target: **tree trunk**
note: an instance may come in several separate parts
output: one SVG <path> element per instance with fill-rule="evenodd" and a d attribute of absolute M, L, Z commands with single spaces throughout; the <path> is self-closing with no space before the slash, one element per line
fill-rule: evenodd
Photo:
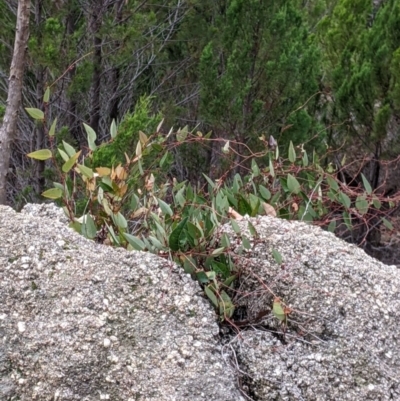
<path fill-rule="evenodd" d="M 7 104 L 3 121 L 0 131 L 0 204 L 6 204 L 7 200 L 6 181 L 9 165 L 11 148 L 10 147 L 16 132 L 18 112 L 21 102 L 25 58 L 29 33 L 30 0 L 18 0 L 18 6 L 14 50 L 11 64 L 7 100 Z"/>
<path fill-rule="evenodd" d="M 110 121 L 114 120 L 118 121 L 119 115 L 119 107 L 120 97 L 118 91 L 119 87 L 120 75 L 120 69 L 118 66 L 114 66 L 111 71 L 112 77 L 112 96 L 110 100 L 111 105 L 110 106 Z M 115 20 L 117 25 L 121 25 L 122 21 L 122 13 L 125 0 L 119 0 L 115 5 Z M 121 43 L 118 39 L 115 43 L 116 52 L 118 51 L 121 45 Z"/>
<path fill-rule="evenodd" d="M 102 50 L 101 48 L 102 42 L 99 32 L 103 15 L 103 3 L 101 2 L 93 6 L 90 17 L 89 28 L 91 35 L 93 35 L 93 71 L 91 93 L 90 120 L 89 125 L 93 128 L 96 133 L 99 133 L 100 109 L 101 78 Z"/>
<path fill-rule="evenodd" d="M 43 104 L 45 73 L 45 68 L 39 65 L 36 69 L 35 73 L 36 81 L 36 107 L 42 110 Z M 36 192 L 39 198 L 45 187 L 45 179 L 44 175 L 45 167 L 45 161 L 35 160 L 34 162 L 36 166 Z M 41 29 L 43 5 L 41 0 L 37 0 L 35 6 L 35 23 L 38 34 L 37 38 L 39 46 L 42 47 L 42 38 Z M 44 125 L 41 121 L 35 128 L 36 150 L 45 148 L 45 129 Z"/>

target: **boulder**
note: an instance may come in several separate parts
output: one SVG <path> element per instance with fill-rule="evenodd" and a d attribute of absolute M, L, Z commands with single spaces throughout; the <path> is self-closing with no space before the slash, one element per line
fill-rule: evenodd
<path fill-rule="evenodd" d="M 218 338 L 219 330 L 214 312 L 202 295 L 201 287 L 172 263 L 149 253 L 130 252 L 97 244 L 82 237 L 67 227 L 61 210 L 51 205 L 28 205 L 21 214 L 0 205 L 0 400 L 81 401 L 107 400 L 114 401 L 153 400 L 177 400 L 230 401 L 243 400 L 235 384 L 234 373 L 222 356 Z"/>
<path fill-rule="evenodd" d="M 236 262 L 242 270 L 235 298 L 237 310 L 233 318 L 240 334 L 232 338 L 229 343 L 243 375 L 242 382 L 246 383 L 251 397 L 255 400 L 287 401 L 292 400 L 323 401 L 400 400 L 400 276 L 396 266 L 387 266 L 368 256 L 362 250 L 339 239 L 317 227 L 298 222 L 291 222 L 270 217 L 248 219 L 258 234 L 250 235 L 248 221 L 239 222 L 243 234 L 251 240 L 251 249 L 244 250 L 239 237 L 228 224 L 222 230 L 230 235 L 236 256 Z"/>

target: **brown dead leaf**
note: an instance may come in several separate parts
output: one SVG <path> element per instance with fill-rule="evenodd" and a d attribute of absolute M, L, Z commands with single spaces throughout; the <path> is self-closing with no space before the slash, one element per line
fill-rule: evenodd
<path fill-rule="evenodd" d="M 277 214 L 274 208 L 270 205 L 265 202 L 263 202 L 262 205 L 266 215 L 269 216 L 276 217 L 277 215 Z"/>

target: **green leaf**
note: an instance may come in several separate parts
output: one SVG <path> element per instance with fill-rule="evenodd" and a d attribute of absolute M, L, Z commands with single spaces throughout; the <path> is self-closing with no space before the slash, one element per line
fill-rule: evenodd
<path fill-rule="evenodd" d="M 393 227 L 392 223 L 385 218 L 382 218 L 382 221 L 385 226 L 386 227 L 390 230 L 393 230 L 394 227 Z"/>
<path fill-rule="evenodd" d="M 355 205 L 358 211 L 363 215 L 367 213 L 369 208 L 369 204 L 365 197 L 363 196 L 358 196 L 356 200 L 356 201 Z"/>
<path fill-rule="evenodd" d="M 196 273 L 196 278 L 199 282 L 204 284 L 209 282 L 210 281 L 209 278 L 204 271 L 200 271 Z"/>
<path fill-rule="evenodd" d="M 275 249 L 272 250 L 272 255 L 276 262 L 280 265 L 281 265 L 283 260 L 282 256 L 279 251 L 278 251 Z"/>
<path fill-rule="evenodd" d="M 251 167 L 252 171 L 254 177 L 258 177 L 260 173 L 259 167 L 258 166 L 255 160 L 256 159 L 252 159 L 251 163 Z"/>
<path fill-rule="evenodd" d="M 328 227 L 328 231 L 332 233 L 334 233 L 336 229 L 336 224 L 337 226 L 336 220 L 333 220 L 329 223 Z"/>
<path fill-rule="evenodd" d="M 173 212 L 171 208 L 167 203 L 162 200 L 158 198 L 157 197 L 158 204 L 161 210 L 164 215 L 168 215 L 173 216 Z"/>
<path fill-rule="evenodd" d="M 41 195 L 44 197 L 55 200 L 61 198 L 63 192 L 61 189 L 57 188 L 51 188 L 51 189 L 44 191 Z"/>
<path fill-rule="evenodd" d="M 169 156 L 169 152 L 167 150 L 161 159 L 159 165 L 160 163 L 160 168 L 162 168 L 167 160 L 168 156 Z"/>
<path fill-rule="evenodd" d="M 197 226 L 189 221 L 187 223 L 187 229 L 190 236 L 194 239 L 199 239 L 202 237 L 202 233 Z"/>
<path fill-rule="evenodd" d="M 271 197 L 271 193 L 267 188 L 260 184 L 258 189 L 260 194 L 264 200 L 269 200 Z"/>
<path fill-rule="evenodd" d="M 97 136 L 94 130 L 88 125 L 84 123 L 83 123 L 85 130 L 87 134 L 87 138 L 89 149 L 93 151 L 97 149 L 97 147 L 95 143 Z"/>
<path fill-rule="evenodd" d="M 50 89 L 51 88 L 47 87 L 45 92 L 44 94 L 43 101 L 44 103 L 48 103 L 49 101 L 50 93 Z"/>
<path fill-rule="evenodd" d="M 161 242 L 156 238 L 154 236 L 150 236 L 149 234 L 149 240 L 152 242 L 156 249 L 161 250 L 165 249 L 165 248 Z"/>
<path fill-rule="evenodd" d="M 248 229 L 253 238 L 257 238 L 258 237 L 258 233 L 256 229 L 252 223 L 250 222 L 252 221 L 248 221 Z"/>
<path fill-rule="evenodd" d="M 120 242 L 119 238 L 116 235 L 112 226 L 109 226 L 106 222 L 105 224 L 110 234 L 112 241 L 114 245 L 119 246 L 121 245 Z"/>
<path fill-rule="evenodd" d="M 381 207 L 382 206 L 380 200 L 376 197 L 374 197 L 373 202 L 374 207 L 379 210 Z"/>
<path fill-rule="evenodd" d="M 80 150 L 79 152 L 74 154 L 67 162 L 63 164 L 62 169 L 62 170 L 64 173 L 68 173 L 75 164 L 81 152 Z"/>
<path fill-rule="evenodd" d="M 239 174 L 235 174 L 233 181 L 232 188 L 232 190 L 234 194 L 238 194 L 239 193 L 241 188 L 243 187 L 243 183 L 240 175 Z"/>
<path fill-rule="evenodd" d="M 111 138 L 114 139 L 116 138 L 117 134 L 117 127 L 114 119 L 113 118 L 110 129 Z"/>
<path fill-rule="evenodd" d="M 230 243 L 229 236 L 225 233 L 223 233 L 221 237 L 220 244 L 225 248 L 226 248 L 230 247 Z"/>
<path fill-rule="evenodd" d="M 251 244 L 248 238 L 244 235 L 242 237 L 242 244 L 244 249 L 249 250 L 251 249 Z"/>
<path fill-rule="evenodd" d="M 208 176 L 203 173 L 203 177 L 204 176 L 211 187 L 213 189 L 215 188 L 215 184 Z"/>
<path fill-rule="evenodd" d="M 193 258 L 183 255 L 185 259 L 184 258 L 183 266 L 185 273 L 192 274 L 194 274 L 196 269 L 195 268 L 196 264 Z"/>
<path fill-rule="evenodd" d="M 96 236 L 97 230 L 96 226 L 93 219 L 90 214 L 86 214 L 83 219 L 83 222 L 81 228 L 81 233 L 87 238 L 92 239 Z"/>
<path fill-rule="evenodd" d="M 300 185 L 296 178 L 289 173 L 287 177 L 287 186 L 290 192 L 293 193 L 298 194 L 300 191 Z"/>
<path fill-rule="evenodd" d="M 218 256 L 225 252 L 225 247 L 220 247 L 222 248 L 218 248 L 212 251 L 211 255 L 215 257 L 216 256 Z"/>
<path fill-rule="evenodd" d="M 328 184 L 333 190 L 337 191 L 339 190 L 339 186 L 336 180 L 330 176 L 328 175 L 327 175 L 326 179 L 328 183 Z"/>
<path fill-rule="evenodd" d="M 28 157 L 38 160 L 46 160 L 51 158 L 52 156 L 52 154 L 50 150 L 48 149 L 41 149 L 27 154 Z"/>
<path fill-rule="evenodd" d="M 185 187 L 182 187 L 175 195 L 174 197 L 176 202 L 183 208 L 185 206 L 186 200 L 183 194 L 184 194 L 185 190 Z"/>
<path fill-rule="evenodd" d="M 231 275 L 233 276 L 228 277 L 223 283 L 224 286 L 228 287 L 234 282 L 237 277 L 236 275 Z"/>
<path fill-rule="evenodd" d="M 93 170 L 90 168 L 86 166 L 79 164 L 77 164 L 77 166 L 80 172 L 84 175 L 90 179 L 93 178 Z"/>
<path fill-rule="evenodd" d="M 241 195 L 239 195 L 238 198 L 238 213 L 242 215 L 243 216 L 247 214 L 247 215 L 251 216 L 252 212 L 252 210 L 251 206 L 247 200 Z"/>
<path fill-rule="evenodd" d="M 71 228 L 79 234 L 81 234 L 81 223 L 74 221 L 76 222 L 70 222 L 67 226 Z"/>
<path fill-rule="evenodd" d="M 155 152 L 159 153 L 164 150 L 164 147 L 159 143 L 153 142 L 145 146 L 147 147 L 151 146 L 151 149 L 157 151 Z"/>
<path fill-rule="evenodd" d="M 146 248 L 144 242 L 140 239 L 137 237 L 127 233 L 122 233 L 122 234 L 131 246 L 135 249 L 141 251 L 145 249 Z"/>
<path fill-rule="evenodd" d="M 269 159 L 269 174 L 273 177 L 275 177 L 275 175 L 273 163 L 271 156 Z"/>
<path fill-rule="evenodd" d="M 307 152 L 306 153 L 305 149 L 302 157 L 302 162 L 304 167 L 307 167 L 309 163 Z"/>
<path fill-rule="evenodd" d="M 259 197 L 255 196 L 255 195 L 251 193 L 249 194 L 249 198 L 251 209 L 251 211 L 250 216 L 255 217 L 258 213 L 259 208 L 261 203 Z"/>
<path fill-rule="evenodd" d="M 273 305 L 272 311 L 274 316 L 279 320 L 282 322 L 286 319 L 286 315 L 282 306 L 281 302 L 278 300 L 274 300 Z"/>
<path fill-rule="evenodd" d="M 68 161 L 70 157 L 60 148 L 57 149 L 59 153 L 64 161 L 65 162 L 67 162 Z"/>
<path fill-rule="evenodd" d="M 236 234 L 240 234 L 241 232 L 241 230 L 238 224 L 235 220 L 231 219 L 231 224 L 233 229 Z"/>
<path fill-rule="evenodd" d="M 182 142 L 187 138 L 188 132 L 188 128 L 187 124 L 184 128 L 180 129 L 178 129 L 176 136 L 178 142 Z"/>
<path fill-rule="evenodd" d="M 179 251 L 181 246 L 180 241 L 181 237 L 189 217 L 185 217 L 177 226 L 172 232 L 169 237 L 169 248 L 173 251 Z"/>
<path fill-rule="evenodd" d="M 73 147 L 63 140 L 63 145 L 64 149 L 70 158 L 76 154 L 77 153 Z"/>
<path fill-rule="evenodd" d="M 114 223 L 117 227 L 122 229 L 126 229 L 128 225 L 126 220 L 124 216 L 120 213 L 122 212 L 118 212 L 117 214 L 112 214 L 112 216 L 111 216 Z"/>
<path fill-rule="evenodd" d="M 290 141 L 290 143 L 288 153 L 288 157 L 290 162 L 293 163 L 296 161 L 296 154 L 292 141 Z"/>
<path fill-rule="evenodd" d="M 235 309 L 231 299 L 228 294 L 224 291 L 220 291 L 222 292 L 220 293 L 221 299 L 219 305 L 220 309 L 219 311 L 221 319 L 226 317 L 231 318 L 233 314 Z"/>
<path fill-rule="evenodd" d="M 213 260 L 212 262 L 211 260 L 211 267 L 212 269 L 215 273 L 220 275 L 224 278 L 229 276 L 230 275 L 230 271 L 229 266 L 225 263 Z"/>
<path fill-rule="evenodd" d="M 64 185 L 60 183 L 56 182 L 53 182 L 53 184 L 55 188 L 59 188 L 60 190 L 64 191 Z"/>
<path fill-rule="evenodd" d="M 104 210 L 108 216 L 112 216 L 113 213 L 109 204 L 108 200 L 105 198 L 103 198 L 101 202 L 104 209 Z M 100 191 L 100 188 L 99 189 Z"/>
<path fill-rule="evenodd" d="M 346 227 L 350 230 L 352 229 L 352 226 L 351 215 L 346 211 L 342 213 L 343 220 L 345 223 Z"/>
<path fill-rule="evenodd" d="M 42 110 L 35 108 L 25 108 L 25 109 L 30 116 L 36 120 L 44 120 L 44 114 Z"/>
<path fill-rule="evenodd" d="M 51 137 L 55 135 L 55 130 L 57 122 L 57 118 L 55 118 L 50 128 L 48 135 Z"/>
<path fill-rule="evenodd" d="M 210 288 L 211 287 L 207 286 L 204 289 L 205 293 L 207 296 L 211 301 L 215 307 L 218 307 L 219 303 L 218 304 L 218 300 L 214 293 Z"/>
<path fill-rule="evenodd" d="M 347 209 L 350 208 L 351 204 L 351 200 L 350 199 L 345 193 L 341 192 L 339 194 L 339 200 Z"/>
<path fill-rule="evenodd" d="M 365 177 L 363 173 L 361 173 L 361 175 L 364 187 L 367 193 L 367 194 L 371 194 L 372 192 L 372 188 L 369 182 L 366 177 Z"/>

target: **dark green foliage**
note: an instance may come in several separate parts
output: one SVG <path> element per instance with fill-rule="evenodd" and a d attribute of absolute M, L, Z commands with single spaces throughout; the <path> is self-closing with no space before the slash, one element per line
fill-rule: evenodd
<path fill-rule="evenodd" d="M 135 153 L 135 149 L 139 136 L 139 131 L 153 132 L 161 120 L 160 115 L 151 115 L 151 98 L 141 98 L 135 108 L 134 112 L 126 115 L 119 126 L 117 137 L 108 145 L 103 147 L 99 147 L 94 153 L 93 158 L 93 167 L 110 167 L 126 162 L 125 153 L 127 153 L 130 158 Z"/>
<path fill-rule="evenodd" d="M 319 38 L 325 50 L 327 75 L 326 84 L 332 87 L 335 104 L 334 123 L 341 123 L 341 127 L 337 129 L 336 139 L 340 140 L 349 133 L 354 140 L 366 149 L 372 150 L 386 139 L 388 122 L 392 116 L 399 115 L 398 98 L 397 71 L 396 67 L 398 49 L 400 45 L 400 36 L 398 32 L 400 24 L 400 6 L 398 1 L 390 0 L 375 6 L 369 0 L 342 0 L 337 3 L 332 12 L 322 20 L 319 26 Z M 394 156 L 399 143 L 395 140 L 390 146 L 383 149 L 387 156 Z M 346 125 L 342 124 L 346 120 Z"/>
<path fill-rule="evenodd" d="M 200 64 L 202 113 L 210 123 L 225 130 L 229 138 L 235 138 L 251 144 L 253 149 L 258 145 L 255 140 L 260 132 L 264 131 L 277 137 L 289 123 L 288 118 L 296 109 L 304 107 L 301 111 L 303 116 L 314 109 L 315 99 L 305 106 L 306 99 L 318 92 L 318 49 L 312 44 L 303 21 L 304 15 L 293 1 L 250 2 L 240 0 L 227 2 L 225 13 L 214 20 L 216 33 L 203 51 Z M 312 132 L 312 117 L 308 117 L 308 124 L 297 124 L 296 116 L 292 116 L 292 124 L 291 139 L 296 141 L 308 139 Z"/>

